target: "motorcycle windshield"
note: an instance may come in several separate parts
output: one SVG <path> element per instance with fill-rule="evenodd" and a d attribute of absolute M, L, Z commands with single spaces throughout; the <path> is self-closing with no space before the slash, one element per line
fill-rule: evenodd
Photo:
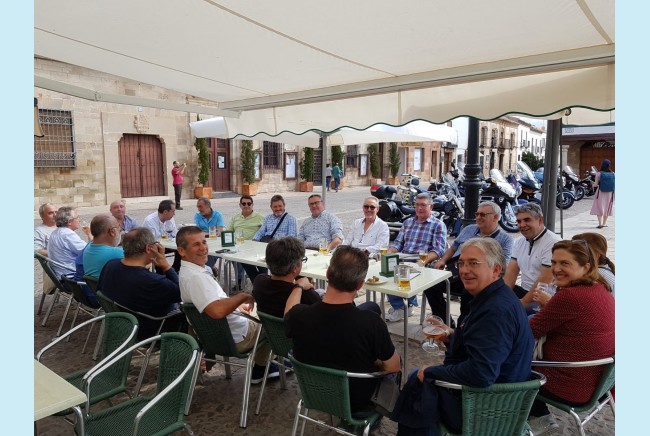
<path fill-rule="evenodd" d="M 508 183 L 502 172 L 498 169 L 494 168 L 490 170 L 490 177 L 494 179 L 498 182 L 503 182 Z"/>
<path fill-rule="evenodd" d="M 564 170 L 567 174 L 576 175 L 575 171 L 574 171 L 570 165 L 566 165 L 564 168 Z"/>
<path fill-rule="evenodd" d="M 452 176 L 448 173 L 442 176 L 443 182 L 448 185 L 453 194 L 457 196 L 460 196 L 460 191 L 459 193 L 458 187 Z"/>
<path fill-rule="evenodd" d="M 522 161 L 518 161 L 517 164 L 517 172 L 519 176 L 523 179 L 526 179 L 535 180 L 534 173 L 526 163 Z"/>

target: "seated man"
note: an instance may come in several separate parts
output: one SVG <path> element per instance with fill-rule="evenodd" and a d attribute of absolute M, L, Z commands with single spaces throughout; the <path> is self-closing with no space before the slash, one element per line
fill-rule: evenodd
<path fill-rule="evenodd" d="M 167 234 L 171 238 L 175 238 L 177 231 L 176 224 L 174 219 L 176 208 L 172 200 L 164 200 L 159 203 L 158 210 L 150 214 L 144 219 L 143 226 L 149 229 L 153 235 L 155 240 L 158 242 L 163 234 Z"/>
<path fill-rule="evenodd" d="M 320 195 L 314 193 L 308 197 L 308 204 L 312 215 L 306 219 L 300 228 L 297 238 L 304 242 L 306 248 L 318 250 L 321 239 L 325 239 L 328 244 L 328 251 L 334 250 L 343 241 L 343 227 L 340 219 L 336 216 L 331 214 L 325 210 L 325 207 Z"/>
<path fill-rule="evenodd" d="M 363 310 L 354 306 L 353 302 L 357 291 L 364 286 L 368 265 L 368 258 L 362 250 L 348 246 L 341 246 L 334 253 L 326 273 L 328 282 L 326 293 L 322 301 L 311 305 L 299 304 L 302 298 L 303 290 L 299 286 L 294 288 L 286 304 L 284 321 L 287 336 L 294 340 L 293 354 L 297 360 L 310 364 L 353 372 L 400 371 L 400 359 L 391 340 L 387 327 L 378 314 L 379 307 L 374 302 L 364 303 L 376 306 L 373 310 Z M 370 399 L 376 385 L 376 379 L 351 379 L 349 383 L 351 410 L 356 417 L 366 416 L 373 408 Z"/>
<path fill-rule="evenodd" d="M 228 297 L 209 271 L 205 267 L 208 254 L 208 246 L 202 230 L 195 226 L 187 226 L 180 229 L 176 240 L 179 253 L 181 257 L 180 284 L 182 301 L 193 304 L 200 313 L 204 313 L 215 319 L 220 319 L 226 317 L 237 349 L 241 353 L 250 351 L 253 347 L 257 333 L 262 325 L 239 315 L 233 314 L 235 310 L 248 314 L 253 313 L 254 299 L 250 294 L 241 293 Z M 254 356 L 255 363 L 252 374 L 251 383 L 256 384 L 262 382 L 266 363 L 270 352 L 269 345 L 259 346 Z M 279 378 L 279 372 L 278 365 L 272 365 L 269 370 L 268 378 Z"/>
<path fill-rule="evenodd" d="M 534 341 L 525 311 L 512 291 L 504 282 L 501 277 L 505 268 L 505 257 L 499 243 L 491 238 L 472 238 L 462 244 L 458 265 L 460 276 L 465 288 L 474 298 L 470 304 L 471 311 L 459 328 L 454 330 L 442 324 L 447 333 L 447 350 L 443 365 L 423 367 L 410 373 L 408 384 L 419 383 L 412 379 L 416 376 L 420 383 L 432 383 L 435 379 L 475 387 L 486 387 L 496 383 L 506 383 L 527 381 L 531 374 L 531 364 Z M 453 433 L 462 434 L 462 408 L 461 391 L 434 387 L 437 397 L 437 404 L 430 404 L 438 413 L 427 413 L 429 423 L 423 434 L 438 426 L 438 416 Z M 400 421 L 400 410 L 395 410 L 400 431 L 408 425 L 406 420 Z"/>
<path fill-rule="evenodd" d="M 47 249 L 48 257 L 54 261 L 64 266 L 61 267 L 52 263 L 53 271 L 57 277 L 62 277 L 73 278 L 76 270 L 75 260 L 87 245 L 75 232 L 79 227 L 79 216 L 75 208 L 69 207 L 60 207 L 56 213 L 56 224 L 57 228 L 53 231 L 49 239 Z M 90 241 L 92 241 L 92 235 L 89 229 L 83 229 Z"/>
<path fill-rule="evenodd" d="M 285 202 L 282 196 L 278 194 L 271 197 L 270 205 L 272 213 L 267 215 L 259 229 L 253 237 L 253 240 L 260 241 L 265 237 L 271 237 L 274 239 L 279 239 L 288 236 L 297 237 L 297 223 L 296 218 L 285 211 Z"/>
<path fill-rule="evenodd" d="M 98 290 L 117 303 L 136 311 L 157 317 L 162 317 L 178 309 L 178 304 L 181 300 L 178 275 L 168 262 L 164 254 L 164 249 L 155 239 L 151 231 L 145 227 L 139 227 L 125 234 L 123 238 L 124 259 L 112 259 L 103 268 L 98 281 Z M 144 340 L 157 334 L 160 322 L 137 316 L 139 324 L 138 340 Z M 177 316 L 172 317 L 164 321 L 162 332 L 177 331 L 187 332 L 187 323 L 185 317 L 180 311 Z M 148 267 L 152 262 L 158 272 L 152 272 Z"/>
<path fill-rule="evenodd" d="M 445 248 L 447 231 L 444 223 L 431 215 L 433 205 L 431 196 L 426 193 L 419 193 L 415 199 L 415 216 L 405 220 L 398 235 L 389 249 L 389 253 L 401 253 L 418 255 L 421 250 L 428 253 L 427 259 L 423 262 L 418 259 L 418 264 L 422 266 L 439 259 L 442 255 Z M 404 319 L 404 303 L 402 298 L 390 295 L 386 296 L 391 306 L 386 316 L 386 321 L 398 321 Z M 412 316 L 412 307 L 417 305 L 417 298 L 414 296 L 408 300 L 408 316 Z"/>
<path fill-rule="evenodd" d="M 322 300 L 312 284 L 306 277 L 299 277 L 305 257 L 305 249 L 303 243 L 295 237 L 288 236 L 281 239 L 275 239 L 269 242 L 266 248 L 266 262 L 272 275 L 262 274 L 257 276 L 253 285 L 252 295 L 255 299 L 259 311 L 281 318 L 283 317 L 286 302 L 294 287 L 301 287 L 303 291 L 300 303 L 310 305 Z"/>
<path fill-rule="evenodd" d="M 498 224 L 501 214 L 501 209 L 495 202 L 485 201 L 479 204 L 475 215 L 477 223 L 466 226 L 455 239 L 451 247 L 446 250 L 441 257 L 433 266 L 438 269 L 446 269 L 454 275 L 449 279 L 452 293 L 461 296 L 461 316 L 466 315 L 469 309 L 469 302 L 472 297 L 464 289 L 455 265 L 460 255 L 460 247 L 466 240 L 476 237 L 489 237 L 495 239 L 501 246 L 504 252 L 506 263 L 510 260 L 513 241 L 511 236 L 504 231 L 500 230 Z M 446 320 L 447 308 L 445 296 L 446 292 L 446 282 L 441 282 L 428 289 L 424 293 L 431 308 L 432 314 Z"/>
<path fill-rule="evenodd" d="M 48 255 L 47 248 L 49 237 L 56 228 L 56 217 L 57 207 L 50 203 L 45 203 L 39 207 L 39 215 L 42 221 L 42 223 L 36 226 L 34 230 L 34 252 L 46 256 Z M 53 282 L 47 274 L 43 273 L 43 292 L 46 294 L 53 292 L 56 288 Z"/>
<path fill-rule="evenodd" d="M 239 202 L 241 213 L 234 215 L 229 222 L 226 230 L 230 231 L 239 232 L 242 234 L 245 240 L 252 240 L 255 235 L 262 225 L 263 217 L 261 214 L 253 210 L 253 198 L 249 195 L 242 195 Z M 240 288 L 243 288 L 245 277 L 243 273 L 244 270 L 253 283 L 256 276 L 261 273 L 267 273 L 266 268 L 245 264 L 238 264 L 238 276 L 241 284 Z"/>
<path fill-rule="evenodd" d="M 387 248 L 389 244 L 389 230 L 388 226 L 377 214 L 379 207 L 378 199 L 375 197 L 367 197 L 363 202 L 363 209 L 364 218 L 360 218 L 354 221 L 345 239 L 343 240 L 342 245 L 350 245 L 363 250 L 369 255 L 376 255 L 383 247 Z"/>
<path fill-rule="evenodd" d="M 124 200 L 115 200 L 110 205 L 110 212 L 112 216 L 116 218 L 117 221 L 120 228 L 120 232 L 124 233 L 128 232 L 134 228 L 139 227 L 137 220 L 126 214 L 126 206 Z"/>
<path fill-rule="evenodd" d="M 194 223 L 208 235 L 210 227 L 216 227 L 217 232 L 217 236 L 220 236 L 224 226 L 224 220 L 221 213 L 211 208 L 211 202 L 209 198 L 205 197 L 202 197 L 197 200 L 197 208 L 198 212 L 194 215 Z"/>
<path fill-rule="evenodd" d="M 124 257 L 124 252 L 123 248 L 118 246 L 121 240 L 121 234 L 119 224 L 115 218 L 108 214 L 100 214 L 93 218 L 90 225 L 90 230 L 94 237 L 92 242 L 88 244 L 83 253 L 82 258 L 83 272 L 79 279 L 83 281 L 83 275 L 88 275 L 98 278 L 103 268 L 107 262 L 113 259 L 120 259 Z"/>

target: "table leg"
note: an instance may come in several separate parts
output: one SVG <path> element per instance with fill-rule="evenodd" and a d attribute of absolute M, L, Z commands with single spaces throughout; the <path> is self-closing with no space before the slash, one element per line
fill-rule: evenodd
<path fill-rule="evenodd" d="M 447 326 L 451 326 L 450 321 L 451 321 L 450 308 L 451 294 L 449 278 L 445 280 L 446 284 L 446 301 L 447 311 L 446 322 Z"/>
<path fill-rule="evenodd" d="M 404 329 L 403 341 L 404 339 L 403 352 L 403 362 L 402 375 L 401 380 L 404 381 L 406 380 L 407 370 L 408 356 L 407 358 L 408 346 L 408 299 L 404 299 L 404 321 L 403 325 Z"/>

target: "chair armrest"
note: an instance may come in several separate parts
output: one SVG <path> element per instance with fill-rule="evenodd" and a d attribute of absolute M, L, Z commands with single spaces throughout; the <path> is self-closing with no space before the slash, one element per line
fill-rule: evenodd
<path fill-rule="evenodd" d="M 459 384 L 444 381 L 440 380 L 435 380 L 434 383 L 437 386 L 446 388 L 450 389 L 454 389 L 458 390 L 462 389 L 463 386 Z"/>
<path fill-rule="evenodd" d="M 82 323 L 76 326 L 62 335 L 53 340 L 53 341 L 41 349 L 36 356 L 36 360 L 40 362 L 40 360 L 44 353 L 69 336 L 77 331 L 94 322 L 101 321 L 105 318 L 105 315 L 101 315 L 93 318 Z"/>
<path fill-rule="evenodd" d="M 387 371 L 380 371 L 382 372 L 362 373 L 357 373 L 347 372 L 347 376 L 350 378 L 382 378 L 392 374 L 396 374 L 400 372 L 400 371 L 391 372 Z"/>
<path fill-rule="evenodd" d="M 609 364 L 614 363 L 614 357 L 608 357 L 608 358 L 586 361 L 569 362 L 547 361 L 532 361 L 532 366 L 535 367 L 585 367 L 605 365 Z"/>
<path fill-rule="evenodd" d="M 243 317 L 258 323 L 262 323 L 261 322 L 259 318 L 256 318 L 248 314 L 235 310 L 237 311 L 233 311 L 232 314 Z"/>
<path fill-rule="evenodd" d="M 148 319 L 158 321 L 162 321 L 175 316 L 182 314 L 182 311 L 179 309 L 174 310 L 162 316 L 155 316 L 137 311 L 130 308 L 114 301 L 112 303 L 128 312 L 141 316 Z"/>

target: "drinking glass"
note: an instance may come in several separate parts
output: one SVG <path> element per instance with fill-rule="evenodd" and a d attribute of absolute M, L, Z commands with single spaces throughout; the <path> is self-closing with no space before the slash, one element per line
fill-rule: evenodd
<path fill-rule="evenodd" d="M 215 226 L 210 226 L 209 229 L 209 239 L 213 239 L 213 240 L 217 238 L 217 227 Z"/>
<path fill-rule="evenodd" d="M 419 250 L 419 260 L 424 264 L 423 266 L 427 265 L 426 264 L 426 261 L 428 257 L 428 251 L 426 250 Z"/>
<path fill-rule="evenodd" d="M 383 254 L 387 254 L 388 252 L 388 247 L 382 246 L 379 251 L 380 255 Z"/>
<path fill-rule="evenodd" d="M 89 229 L 89 225 L 88 221 L 84 220 L 82 220 L 81 223 L 82 230 L 85 232 Z"/>
<path fill-rule="evenodd" d="M 439 356 L 444 354 L 439 345 L 439 340 L 446 336 L 446 331 L 441 327 L 434 325 L 423 326 L 422 332 L 426 339 L 422 344 L 422 348 L 425 352 L 430 353 L 436 356 Z"/>
<path fill-rule="evenodd" d="M 397 266 L 398 284 L 399 289 L 403 291 L 410 291 L 410 275 L 411 271 L 409 265 L 402 264 Z"/>
<path fill-rule="evenodd" d="M 236 237 L 236 244 L 240 246 L 244 244 L 245 243 L 245 239 L 242 231 L 238 231 L 235 233 Z"/>
<path fill-rule="evenodd" d="M 319 252 L 321 255 L 325 255 L 328 254 L 328 244 L 326 239 L 324 238 L 323 237 L 320 241 L 319 246 Z"/>
<path fill-rule="evenodd" d="M 556 286 L 554 282 L 548 283 L 539 282 L 537 285 L 537 290 L 545 292 L 552 296 L 556 293 Z M 539 312 L 541 309 L 541 305 L 538 304 L 537 306 L 532 309 L 536 312 Z"/>

